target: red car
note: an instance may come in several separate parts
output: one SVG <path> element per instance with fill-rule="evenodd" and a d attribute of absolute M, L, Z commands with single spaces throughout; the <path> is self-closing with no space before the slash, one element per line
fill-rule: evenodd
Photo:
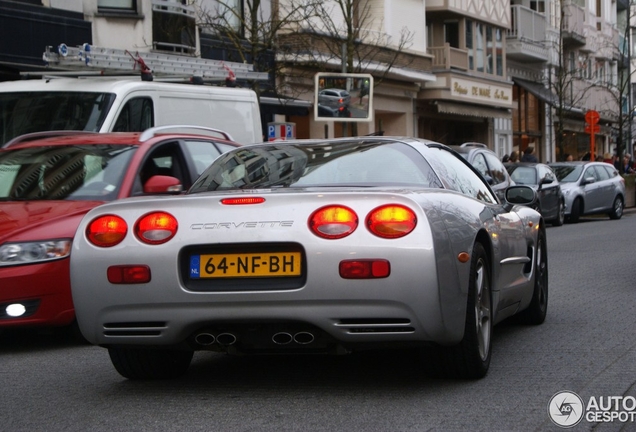
<path fill-rule="evenodd" d="M 81 219 L 89 210 L 105 202 L 128 197 L 151 194 L 177 194 L 189 188 L 194 181 L 215 158 L 224 152 L 239 145 L 221 131 L 199 127 L 179 126 L 162 126 L 139 133 L 73 134 L 63 135 L 53 131 L 49 137 L 25 136 L 4 145 L 0 150 L 0 328 L 23 326 L 66 326 L 76 322 L 71 295 L 69 272 L 69 258 L 73 237 Z M 188 129 L 197 129 L 196 134 L 180 133 Z"/>

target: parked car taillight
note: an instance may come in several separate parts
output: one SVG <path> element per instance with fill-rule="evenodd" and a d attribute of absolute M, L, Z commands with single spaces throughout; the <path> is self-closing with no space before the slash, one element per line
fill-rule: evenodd
<path fill-rule="evenodd" d="M 155 245 L 166 243 L 176 235 L 178 228 L 178 223 L 175 217 L 168 213 L 164 212 L 154 212 L 142 216 L 136 223 L 134 233 L 144 243 Z"/>
<path fill-rule="evenodd" d="M 370 212 L 367 218 L 366 223 L 369 230 L 376 236 L 384 238 L 397 238 L 402 237 L 410 233 L 415 227 L 417 223 L 417 219 L 415 213 L 410 209 L 401 205 L 392 204 L 379 207 Z"/>
<path fill-rule="evenodd" d="M 320 237 L 328 239 L 337 239 L 345 237 L 354 232 L 358 225 L 358 218 L 355 212 L 348 207 L 335 205 L 331 205 L 316 210 L 310 217 L 308 223 L 312 232 Z"/>
<path fill-rule="evenodd" d="M 86 232 L 87 239 L 96 246 L 103 247 L 111 247 L 120 243 L 126 236 L 128 227 L 125 221 L 120 217 L 113 215 L 103 215 L 91 221 L 87 227 Z"/>

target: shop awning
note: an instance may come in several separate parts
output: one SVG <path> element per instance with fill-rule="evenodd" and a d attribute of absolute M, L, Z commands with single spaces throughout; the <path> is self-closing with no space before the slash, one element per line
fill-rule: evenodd
<path fill-rule="evenodd" d="M 437 107 L 437 112 L 443 113 L 467 116 L 487 118 L 507 118 L 511 115 L 510 110 L 485 107 L 482 106 L 468 105 L 457 103 L 442 101 L 437 101 L 434 103 Z"/>
<path fill-rule="evenodd" d="M 552 106 L 558 105 L 558 99 L 557 95 L 553 93 L 550 89 L 545 87 L 542 83 L 534 82 L 522 79 L 517 78 L 513 78 L 513 82 L 544 102 Z"/>

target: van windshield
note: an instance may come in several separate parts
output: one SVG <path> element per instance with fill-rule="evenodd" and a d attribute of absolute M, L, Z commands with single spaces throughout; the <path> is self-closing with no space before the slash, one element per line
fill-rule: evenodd
<path fill-rule="evenodd" d="M 99 131 L 115 98 L 115 94 L 107 93 L 83 92 L 9 92 L 0 94 L 0 146 L 17 136 L 29 133 L 59 130 L 73 130 L 95 132 Z"/>

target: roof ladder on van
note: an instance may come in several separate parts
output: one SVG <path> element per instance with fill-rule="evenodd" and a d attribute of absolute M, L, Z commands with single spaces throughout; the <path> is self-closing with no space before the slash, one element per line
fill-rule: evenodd
<path fill-rule="evenodd" d="M 142 79 L 152 80 L 153 75 L 161 76 L 168 80 L 172 78 L 185 78 L 203 81 L 231 81 L 238 79 L 261 81 L 268 81 L 268 73 L 253 71 L 253 65 L 236 62 L 230 62 L 186 56 L 153 52 L 137 52 L 133 53 L 127 50 L 99 47 L 86 44 L 76 47 L 68 47 L 64 43 L 55 48 L 48 46 L 42 57 L 48 66 L 67 71 L 82 72 L 88 72 L 87 75 L 109 75 L 141 73 Z M 49 72 L 45 75 L 55 75 L 55 72 Z"/>

